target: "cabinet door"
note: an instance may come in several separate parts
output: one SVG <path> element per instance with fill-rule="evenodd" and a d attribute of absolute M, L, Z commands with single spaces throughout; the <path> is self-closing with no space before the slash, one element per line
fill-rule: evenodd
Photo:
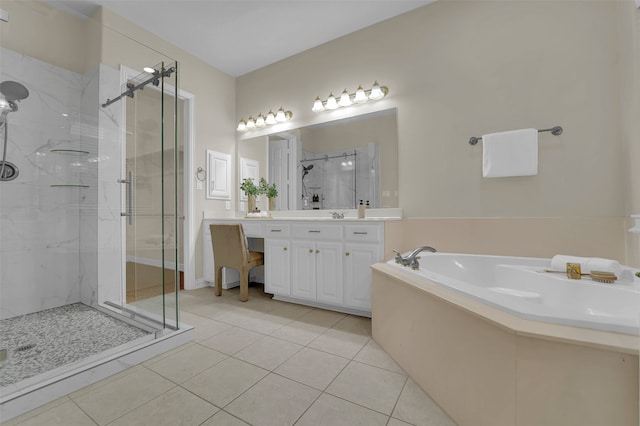
<path fill-rule="evenodd" d="M 289 240 L 267 239 L 265 241 L 265 291 L 269 293 L 290 296 L 290 261 Z"/>
<path fill-rule="evenodd" d="M 291 244 L 292 248 L 291 279 L 292 277 L 291 296 L 301 298 L 312 300 L 316 300 L 316 259 L 315 248 L 316 244 L 312 241 L 303 241 L 293 240 Z"/>
<path fill-rule="evenodd" d="M 351 307 L 369 311 L 371 310 L 371 287 L 372 275 L 370 266 L 382 259 L 380 244 L 345 244 L 344 256 L 345 264 L 345 280 L 344 284 L 345 290 L 345 305 Z"/>
<path fill-rule="evenodd" d="M 231 191 L 230 187 L 231 179 L 231 155 L 210 150 L 207 150 L 207 173 L 206 198 L 211 199 L 220 199 L 231 200 Z"/>
<path fill-rule="evenodd" d="M 320 302 L 342 305 L 344 300 L 343 277 L 343 252 L 341 243 L 333 242 L 316 242 L 316 287 L 317 300 Z"/>

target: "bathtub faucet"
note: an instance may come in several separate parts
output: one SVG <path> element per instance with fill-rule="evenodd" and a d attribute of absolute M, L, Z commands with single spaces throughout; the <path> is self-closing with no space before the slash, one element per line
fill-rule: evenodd
<path fill-rule="evenodd" d="M 424 251 L 436 252 L 437 250 L 432 247 L 428 246 L 422 246 L 417 248 L 406 257 L 403 257 L 397 250 L 393 250 L 396 254 L 395 259 L 396 263 L 402 264 L 404 266 L 408 266 L 415 270 L 419 269 L 418 254 Z"/>

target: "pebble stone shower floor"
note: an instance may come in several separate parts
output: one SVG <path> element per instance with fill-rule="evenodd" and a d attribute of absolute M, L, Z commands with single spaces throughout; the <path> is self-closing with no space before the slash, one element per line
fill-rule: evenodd
<path fill-rule="evenodd" d="M 134 340 L 150 333 L 130 325 L 93 308 L 80 303 L 76 303 L 26 315 L 0 320 L 0 349 L 8 349 L 8 355 L 6 361 L 0 361 L 0 386 L 6 386 L 48 371 L 83 359 Z"/>

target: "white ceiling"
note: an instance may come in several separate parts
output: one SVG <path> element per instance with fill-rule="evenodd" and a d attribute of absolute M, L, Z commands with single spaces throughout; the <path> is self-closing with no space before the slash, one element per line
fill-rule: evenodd
<path fill-rule="evenodd" d="M 216 68 L 233 76 L 239 76 L 355 31 L 417 8 L 436 0 L 228 0 L 44 0 L 53 6 L 79 15 L 88 16 L 99 4 L 190 53 Z"/>

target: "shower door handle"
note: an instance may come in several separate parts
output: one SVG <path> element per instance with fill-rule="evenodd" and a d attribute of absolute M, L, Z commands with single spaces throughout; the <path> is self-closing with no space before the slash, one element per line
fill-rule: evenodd
<path fill-rule="evenodd" d="M 126 212 L 121 212 L 121 216 L 125 216 L 128 217 L 128 225 L 133 225 L 133 207 L 134 203 L 133 196 L 133 176 L 130 170 L 128 173 L 128 179 L 118 179 L 118 182 L 127 185 L 127 194 L 128 202 L 126 202 Z"/>

